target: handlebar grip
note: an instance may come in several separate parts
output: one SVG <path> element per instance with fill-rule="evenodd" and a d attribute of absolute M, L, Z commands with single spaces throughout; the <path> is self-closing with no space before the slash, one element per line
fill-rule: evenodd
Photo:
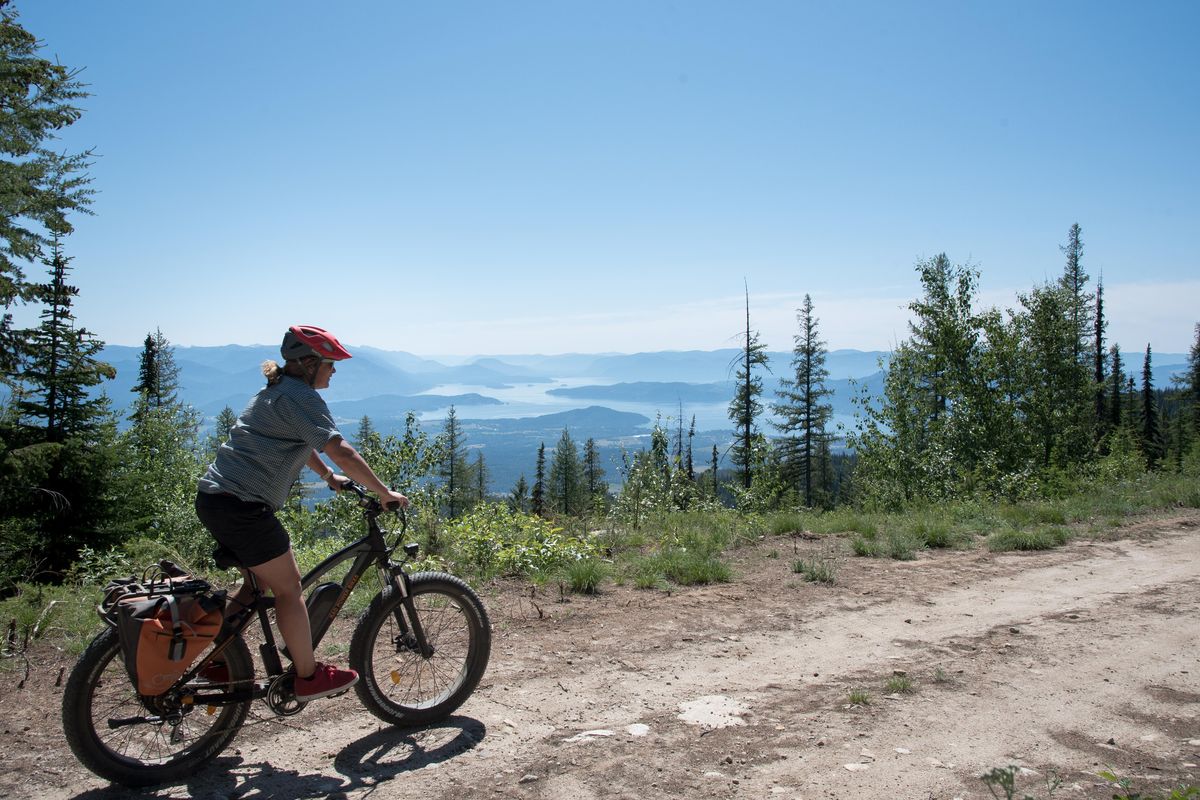
<path fill-rule="evenodd" d="M 402 508 L 402 504 L 398 501 L 393 500 L 387 503 L 383 504 L 385 509 L 389 511 L 397 511 Z"/>

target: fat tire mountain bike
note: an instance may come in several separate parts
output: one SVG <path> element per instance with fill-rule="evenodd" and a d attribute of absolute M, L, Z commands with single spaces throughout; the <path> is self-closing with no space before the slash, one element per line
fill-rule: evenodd
<path fill-rule="evenodd" d="M 184 779 L 218 756 L 238 734 L 254 701 L 261 699 L 274 714 L 290 717 L 307 705 L 294 697 L 294 671 L 283 667 L 269 615 L 274 604 L 247 572 L 253 591 L 251 603 L 231 613 L 212 644 L 165 694 L 154 697 L 139 695 L 124 667 L 117 630 L 111 626 L 97 635 L 77 661 L 66 684 L 63 700 L 63 727 L 68 744 L 82 764 L 97 775 L 125 786 L 144 786 Z M 441 572 L 408 573 L 405 564 L 417 555 L 418 544 L 405 544 L 403 562 L 391 559 L 407 531 L 407 516 L 400 510 L 401 528 L 390 545 L 377 520 L 386 510 L 360 486 L 349 480 L 342 488 L 359 496 L 368 534 L 327 558 L 303 578 L 315 649 L 361 578 L 375 566 L 385 586 L 360 616 L 352 634 L 348 662 L 361 676 L 354 688 L 364 706 L 383 721 L 399 726 L 421 726 L 447 718 L 472 694 L 484 674 L 490 654 L 491 630 L 486 609 L 474 591 L 461 579 Z M 259 677 L 243 635 L 257 617 L 264 639 L 259 648 L 264 673 Z M 227 550 L 214 553 L 219 568 L 241 567 Z M 347 560 L 353 562 L 340 583 L 326 577 Z M 209 668 L 223 663 L 226 671 L 219 681 L 206 677 L 221 670 Z"/>

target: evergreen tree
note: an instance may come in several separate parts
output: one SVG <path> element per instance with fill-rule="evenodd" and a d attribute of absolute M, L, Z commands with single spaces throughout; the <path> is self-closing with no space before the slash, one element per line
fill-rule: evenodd
<path fill-rule="evenodd" d="M 519 512 L 526 512 L 529 507 L 529 488 L 524 474 L 521 474 L 517 482 L 511 491 L 508 501 L 509 507 L 513 510 Z"/>
<path fill-rule="evenodd" d="M 1196 437 L 1200 437 L 1200 323 L 1195 323 L 1195 337 L 1189 353 L 1189 366 L 1187 374 L 1187 383 L 1192 415 L 1191 420 L 1193 427 L 1193 432 Z"/>
<path fill-rule="evenodd" d="M 356 434 L 354 440 L 356 449 L 360 451 L 371 446 L 376 441 L 380 438 L 370 417 L 364 414 L 360 419 Z"/>
<path fill-rule="evenodd" d="M 737 360 L 735 395 L 728 409 L 729 417 L 735 426 L 735 439 L 731 451 L 731 461 L 741 469 L 743 488 L 750 489 L 754 456 L 754 444 L 757 433 L 756 420 L 763 410 L 759 398 L 762 392 L 762 378 L 756 374 L 756 368 L 760 367 L 769 370 L 766 345 L 760 342 L 758 332 L 751 330 L 748 291 L 747 287 L 746 296 L 746 320 L 742 351 Z"/>
<path fill-rule="evenodd" d="M 599 453 L 594 438 L 589 438 L 585 443 L 583 461 L 584 480 L 586 487 L 586 492 L 590 505 L 602 501 L 607 494 L 608 486 L 604 479 L 605 471 L 601 465 Z"/>
<path fill-rule="evenodd" d="M 1096 283 L 1095 304 L 1092 353 L 1094 358 L 1093 381 L 1093 388 L 1095 400 L 1096 435 L 1099 440 L 1104 437 L 1108 429 L 1109 418 L 1106 400 L 1106 387 L 1104 335 L 1107 323 L 1104 317 L 1103 302 L 1103 284 L 1101 280 Z"/>
<path fill-rule="evenodd" d="M 92 193 L 87 188 L 91 152 L 65 156 L 49 147 L 59 132 L 79 120 L 83 112 L 78 103 L 88 96 L 75 71 L 39 56 L 40 41 L 19 24 L 17 11 L 5 2 L 0 3 L 0 307 L 0 380 L 10 382 L 23 352 L 23 338 L 13 333 L 12 309 L 17 303 L 34 299 L 35 288 L 25 282 L 24 266 L 41 260 L 52 238 L 67 236 L 73 231 L 67 215 L 73 211 L 86 212 Z"/>
<path fill-rule="evenodd" d="M 117 446 L 122 451 L 113 481 L 122 487 L 118 493 L 123 502 L 122 528 L 168 542 L 182 552 L 206 556 L 210 541 L 202 531 L 191 510 L 196 476 L 203 469 L 205 452 L 199 449 L 200 414 L 178 399 L 178 369 L 175 364 L 173 346 L 159 330 L 147 336 L 140 361 L 138 393 L 130 419 L 133 424 L 118 437 Z M 211 446 L 213 456 L 236 422 L 236 417 L 227 406 L 216 424 L 220 440 Z"/>
<path fill-rule="evenodd" d="M 714 501 L 719 499 L 718 466 L 719 468 L 719 451 L 717 445 L 714 444 L 711 451 L 710 472 L 712 487 L 712 497 Z"/>
<path fill-rule="evenodd" d="M 693 444 L 696 434 L 696 418 L 693 413 L 689 428 L 685 460 L 685 469 L 688 480 L 695 483 L 695 473 L 693 455 Z"/>
<path fill-rule="evenodd" d="M 1122 426 L 1122 412 L 1124 405 L 1123 399 L 1124 369 L 1118 343 L 1114 343 L 1109 350 L 1109 355 L 1111 364 L 1109 378 L 1110 393 L 1108 399 L 1109 428 L 1114 432 Z"/>
<path fill-rule="evenodd" d="M 1164 454 L 1164 440 L 1160 425 L 1158 404 L 1153 386 L 1151 365 L 1152 357 L 1150 345 L 1147 344 L 1142 374 L 1140 429 L 1141 448 L 1145 456 L 1148 469 L 1156 469 Z"/>
<path fill-rule="evenodd" d="M 552 455 L 547 493 L 547 497 L 550 507 L 557 512 L 568 515 L 579 515 L 585 509 L 587 502 L 586 483 L 576 446 L 565 427 Z"/>
<path fill-rule="evenodd" d="M 33 295 L 45 304 L 39 327 L 22 333 L 27 355 L 21 376 L 18 409 L 29 426 L 42 428 L 41 433 L 33 435 L 32 441 L 64 442 L 70 436 L 92 432 L 104 414 L 105 402 L 89 396 L 89 389 L 115 376 L 115 369 L 96 358 L 104 345 L 85 329 L 76 327 L 71 307 L 79 289 L 66 283 L 70 259 L 62 254 L 59 242 L 56 237 L 51 244 L 51 254 L 45 263 L 50 269 L 51 283 L 32 286 Z"/>
<path fill-rule="evenodd" d="M 139 358 L 139 378 L 132 390 L 145 398 L 146 404 L 153 408 L 159 408 L 175 404 L 177 398 L 179 369 L 175 362 L 173 348 L 159 328 L 153 333 L 147 334 L 142 352 Z"/>
<path fill-rule="evenodd" d="M 1139 411 L 1138 398 L 1134 375 L 1131 373 L 1126 376 L 1125 390 L 1123 400 L 1124 409 L 1123 414 L 1130 431 L 1135 437 L 1141 436 L 1138 430 Z"/>
<path fill-rule="evenodd" d="M 676 464 L 682 465 L 684 460 L 684 442 L 683 419 L 682 401 L 678 400 L 678 412 L 676 418 L 676 435 L 674 451 L 674 459 Z"/>
<path fill-rule="evenodd" d="M 452 404 L 448 411 L 441 437 L 442 459 L 440 465 L 439 476 L 443 478 L 448 517 L 455 518 L 469 505 L 470 483 L 468 479 L 468 468 L 465 452 L 465 438 L 460 424 L 457 419 L 456 410 Z"/>
<path fill-rule="evenodd" d="M 490 473 L 486 465 L 482 450 L 476 450 L 476 460 L 472 466 L 472 470 L 475 486 L 474 500 L 478 504 L 485 503 L 487 499 L 488 487 L 490 480 Z"/>
<path fill-rule="evenodd" d="M 544 442 L 540 442 L 537 454 L 535 480 L 531 496 L 531 511 L 538 516 L 545 516 L 546 508 L 545 500 L 546 494 L 545 451 Z"/>
<path fill-rule="evenodd" d="M 225 406 L 215 419 L 213 429 L 205 443 L 204 450 L 204 461 L 209 464 L 215 458 L 220 446 L 227 441 L 232 430 L 237 421 L 237 415 L 230 406 Z"/>
<path fill-rule="evenodd" d="M 1074 337 L 1072 352 L 1076 361 L 1082 363 L 1089 355 L 1089 339 L 1093 334 L 1091 309 L 1094 298 L 1085 290 L 1089 277 L 1082 267 L 1083 246 L 1080 226 L 1076 223 L 1069 228 L 1067 245 L 1059 247 L 1067 257 L 1063 274 L 1058 283 L 1067 296 L 1067 311 Z"/>
<path fill-rule="evenodd" d="M 821 443 L 825 438 L 825 426 L 832 413 L 832 406 L 821 401 L 832 393 L 824 386 L 829 373 L 825 366 L 826 348 L 818 333 L 818 319 L 814 316 L 811 298 L 807 293 L 797 315 L 800 332 L 794 336 L 793 377 L 782 379 L 777 393 L 782 401 L 773 406 L 781 421 L 772 424 L 784 435 L 779 444 L 785 482 L 794 490 L 802 494 L 804 504 L 809 507 L 814 506 L 814 480 Z"/>

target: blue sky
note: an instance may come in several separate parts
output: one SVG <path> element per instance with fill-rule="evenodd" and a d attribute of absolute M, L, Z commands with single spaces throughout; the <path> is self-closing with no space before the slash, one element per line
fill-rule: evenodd
<path fill-rule="evenodd" d="M 747 281 L 753 325 L 771 349 L 790 349 L 797 305 L 810 292 L 829 348 L 888 349 L 905 336 L 906 305 L 919 291 L 913 264 L 940 252 L 980 268 L 982 303 L 1012 308 L 1015 293 L 1060 275 L 1068 227 L 1083 226 L 1085 270 L 1105 283 L 1111 337 L 1126 350 L 1187 351 L 1200 315 L 1200 47 L 1200 4 L 1192 2 L 540 2 L 237 2 L 179 3 L 16 0 L 23 25 L 45 41 L 44 53 L 82 71 L 93 95 L 60 146 L 94 149 L 95 217 L 80 219 L 67 247 L 81 292 L 77 318 L 109 343 L 136 344 L 157 326 L 177 345 L 272 343 L 291 322 L 319 323 L 347 342 L 426 354 L 612 352 L 735 347 Z"/>

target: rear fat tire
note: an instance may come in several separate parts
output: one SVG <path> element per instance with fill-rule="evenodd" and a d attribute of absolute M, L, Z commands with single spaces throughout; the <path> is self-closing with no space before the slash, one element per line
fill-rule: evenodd
<path fill-rule="evenodd" d="M 472 694 L 484 674 L 490 654 L 491 630 L 486 610 L 474 591 L 462 579 L 443 573 L 417 573 L 409 578 L 412 597 L 429 643 L 436 649 L 432 657 L 426 660 L 419 652 L 395 644 L 399 630 L 393 615 L 398 610 L 405 617 L 399 593 L 389 587 L 374 598 L 359 620 L 352 638 L 348 662 L 361 676 L 354 689 L 365 707 L 383 721 L 399 726 L 425 725 L 445 719 Z"/>
<path fill-rule="evenodd" d="M 193 707 L 176 729 L 168 724 L 147 723 L 110 730 L 106 720 L 150 715 L 133 686 L 124 665 L 117 631 L 110 627 L 99 634 L 79 658 L 68 679 L 63 696 L 63 729 L 68 744 L 81 763 L 96 775 L 125 786 L 146 786 L 188 778 L 222 752 L 237 734 L 251 706 L 251 699 L 219 707 L 211 718 L 204 707 Z M 253 664 L 243 639 L 232 641 L 221 654 L 228 667 L 231 684 L 253 680 Z"/>

